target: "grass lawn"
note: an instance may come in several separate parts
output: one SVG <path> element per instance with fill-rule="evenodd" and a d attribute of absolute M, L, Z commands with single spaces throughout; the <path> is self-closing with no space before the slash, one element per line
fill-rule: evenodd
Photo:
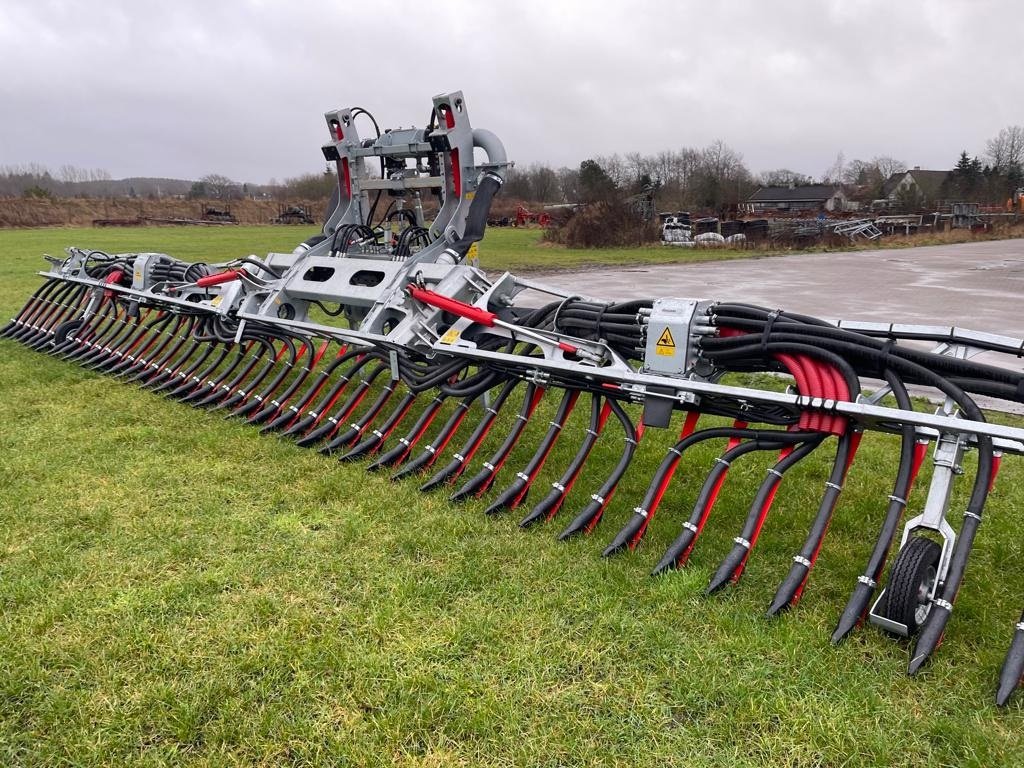
<path fill-rule="evenodd" d="M 687 569 L 655 580 L 646 575 L 680 529 L 719 444 L 688 455 L 646 539 L 634 554 L 603 561 L 598 553 L 627 518 L 674 434 L 653 431 L 594 536 L 561 544 L 554 537 L 611 470 L 622 442 L 612 428 L 555 523 L 524 533 L 515 525 L 522 513 L 488 519 L 483 500 L 454 506 L 442 493 L 420 494 L 414 482 L 393 483 L 204 411 L 198 411 L 6 341 L 0 345 L 0 765 L 766 765 L 1020 766 L 1024 761 L 1024 696 L 1003 712 L 993 706 L 994 683 L 1024 596 L 1021 461 L 1010 457 L 997 484 L 944 645 L 924 675 L 906 678 L 907 646 L 866 628 L 837 649 L 827 639 L 868 554 L 895 474 L 895 440 L 868 434 L 802 604 L 777 622 L 763 618 L 769 601 L 806 533 L 832 457 L 828 446 L 788 475 L 741 585 L 709 599 L 702 590 L 732 542 L 768 461 L 764 456 L 738 463 Z M 11 316 L 38 284 L 39 254 L 69 245 L 166 251 L 182 258 L 218 261 L 253 252 L 290 249 L 304 230 L 242 227 L 218 229 L 50 230 L 0 232 L 0 317 Z M 489 234 L 481 254 L 487 267 L 565 263 L 565 250 L 531 245 L 526 232 L 505 230 Z M 569 461 L 587 414 L 582 403 L 532 493 L 534 500 Z M 524 464 L 548 423 L 539 416 L 507 464 L 496 491 Z M 919 480 L 911 507 L 919 509 L 928 475 Z M 501 439 L 497 429 L 476 463 Z M 951 509 L 963 509 L 964 487 Z"/>

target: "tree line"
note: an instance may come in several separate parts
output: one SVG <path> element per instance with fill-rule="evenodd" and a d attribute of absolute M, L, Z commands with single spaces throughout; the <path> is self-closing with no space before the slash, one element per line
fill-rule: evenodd
<path fill-rule="evenodd" d="M 782 167 L 754 174 L 744 161 L 743 155 L 719 139 L 701 148 L 687 147 L 646 155 L 636 152 L 589 158 L 576 167 L 553 168 L 541 162 L 511 169 L 503 191 L 506 197 L 538 203 L 582 203 L 655 193 L 660 209 L 723 210 L 745 201 L 758 187 L 829 183 L 845 185 L 859 200 L 880 199 L 886 180 L 908 169 L 903 161 L 887 156 L 847 160 L 841 151 L 818 178 Z M 198 199 L 323 199 L 330 195 L 337 182 L 333 168 L 263 184 L 241 183 L 219 174 L 209 174 L 194 182 L 168 179 L 113 180 L 105 170 L 62 165 L 56 172 L 37 164 L 22 166 L 0 166 L 0 196 L 68 197 L 73 196 L 182 196 Z M 1000 203 L 1024 184 L 1024 125 L 1008 126 L 986 142 L 985 152 L 972 158 L 965 149 L 953 165 L 943 191 L 946 199 Z"/>
<path fill-rule="evenodd" d="M 886 155 L 848 160 L 841 151 L 833 163 L 816 178 L 784 167 L 753 174 L 740 153 L 720 140 L 703 147 L 668 150 L 649 155 L 637 153 L 590 158 L 576 168 L 555 168 L 539 163 L 512 169 L 504 190 L 506 195 L 523 200 L 550 203 L 582 203 L 638 194 L 655 189 L 661 209 L 719 210 L 741 204 L 760 186 L 798 186 L 818 183 L 844 185 L 858 198 L 869 202 L 883 197 L 885 184 L 892 176 L 908 171 L 906 162 Z M 1024 185 L 1024 126 L 1008 126 L 987 142 L 984 154 L 972 158 L 964 150 L 952 168 L 942 193 L 947 199 L 1000 203 Z"/>

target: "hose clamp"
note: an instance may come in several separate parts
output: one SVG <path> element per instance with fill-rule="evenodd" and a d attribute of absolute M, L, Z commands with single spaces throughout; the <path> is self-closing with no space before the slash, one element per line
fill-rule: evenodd
<path fill-rule="evenodd" d="M 433 445 L 427 445 L 424 450 L 428 453 L 432 455 L 436 454 L 436 450 Z"/>
<path fill-rule="evenodd" d="M 750 550 L 751 546 L 751 542 L 745 538 L 737 536 L 732 540 L 739 545 L 748 550 Z"/>
<path fill-rule="evenodd" d="M 678 457 L 682 458 L 682 452 L 675 447 L 673 446 L 668 449 L 668 452 L 674 454 Z"/>
<path fill-rule="evenodd" d="M 372 430 L 372 434 L 379 438 L 379 439 L 383 440 L 385 436 L 382 432 L 377 429 Z"/>
<path fill-rule="evenodd" d="M 934 605 L 947 611 L 947 612 L 951 612 L 953 607 L 951 603 L 941 598 L 933 598 L 932 602 Z"/>
<path fill-rule="evenodd" d="M 552 482 L 551 487 L 564 494 L 566 491 L 565 486 L 558 482 Z"/>
<path fill-rule="evenodd" d="M 407 447 L 411 447 L 410 441 L 404 437 L 400 438 L 399 438 L 398 442 L 403 445 Z"/>
<path fill-rule="evenodd" d="M 517 472 L 516 477 L 524 482 L 529 482 L 530 480 L 529 476 L 522 472 Z"/>
<path fill-rule="evenodd" d="M 597 494 L 592 494 L 591 499 L 597 502 L 603 506 L 605 503 L 605 499 L 601 496 Z"/>
<path fill-rule="evenodd" d="M 824 485 L 828 488 L 832 488 L 838 492 L 842 492 L 842 486 L 836 484 L 828 480 Z"/>
<path fill-rule="evenodd" d="M 596 431 L 589 428 L 585 430 L 586 434 L 592 435 L 595 438 L 599 436 L 599 433 Z"/>
<path fill-rule="evenodd" d="M 489 462 L 483 462 L 483 467 L 491 472 L 495 472 L 495 466 Z"/>
<path fill-rule="evenodd" d="M 903 507 L 907 506 L 908 503 L 906 499 L 890 494 L 887 498 L 892 502 L 897 503 Z"/>
<path fill-rule="evenodd" d="M 315 419 L 319 417 L 319 413 L 316 411 L 309 411 L 308 410 L 307 415 Z"/>
<path fill-rule="evenodd" d="M 793 556 L 793 561 L 803 566 L 808 569 L 810 569 L 812 564 L 810 560 L 806 558 L 801 555 Z"/>
<path fill-rule="evenodd" d="M 1024 621 L 1020 621 L 1022 622 L 1018 622 L 1015 626 L 1016 630 L 1020 631 L 1024 631 Z"/>
<path fill-rule="evenodd" d="M 460 463 L 464 463 L 467 459 L 460 453 L 456 453 L 452 456 L 456 461 Z"/>
<path fill-rule="evenodd" d="M 877 586 L 877 582 L 872 578 L 865 575 L 860 575 L 857 579 L 858 582 L 866 585 L 873 589 Z"/>
<path fill-rule="evenodd" d="M 359 432 L 361 431 L 361 428 L 359 424 L 355 422 L 349 423 L 349 427 Z"/>
<path fill-rule="evenodd" d="M 767 474 L 776 476 L 780 479 L 784 478 L 783 477 L 783 473 L 778 470 L 774 468 L 770 468 L 767 470 Z"/>
<path fill-rule="evenodd" d="M 562 428 L 562 424 L 554 421 L 549 421 L 549 425 L 556 430 L 561 430 Z"/>
<path fill-rule="evenodd" d="M 964 518 L 971 518 L 975 520 L 980 523 L 982 519 L 980 515 L 969 510 L 964 512 Z"/>
<path fill-rule="evenodd" d="M 634 508 L 633 512 L 646 519 L 649 514 L 648 510 L 638 506 Z"/>
<path fill-rule="evenodd" d="M 698 528 L 695 524 L 688 521 L 683 523 L 683 527 L 688 530 L 689 530 L 695 534 L 699 533 Z"/>
<path fill-rule="evenodd" d="M 730 467 L 730 462 L 720 457 L 716 457 L 715 462 L 721 464 L 726 467 Z"/>

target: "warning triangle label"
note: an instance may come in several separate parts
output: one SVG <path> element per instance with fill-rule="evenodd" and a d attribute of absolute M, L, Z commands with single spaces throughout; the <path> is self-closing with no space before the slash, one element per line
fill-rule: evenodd
<path fill-rule="evenodd" d="M 675 350 L 676 345 L 669 328 L 666 327 L 656 342 L 656 346 L 665 349 Z"/>

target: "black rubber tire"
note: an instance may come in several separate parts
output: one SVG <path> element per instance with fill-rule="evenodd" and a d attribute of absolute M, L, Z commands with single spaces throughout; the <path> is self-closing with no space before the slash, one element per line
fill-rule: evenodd
<path fill-rule="evenodd" d="M 941 545 L 922 536 L 913 536 L 898 554 L 891 571 L 886 591 L 887 601 L 885 616 L 891 620 L 906 625 L 910 636 L 915 635 L 927 617 L 930 606 L 926 601 L 928 592 L 935 578 L 942 551 Z"/>
<path fill-rule="evenodd" d="M 69 334 L 81 327 L 85 322 L 80 319 L 63 322 L 55 329 L 52 341 L 54 346 L 59 346 L 65 343 Z"/>

